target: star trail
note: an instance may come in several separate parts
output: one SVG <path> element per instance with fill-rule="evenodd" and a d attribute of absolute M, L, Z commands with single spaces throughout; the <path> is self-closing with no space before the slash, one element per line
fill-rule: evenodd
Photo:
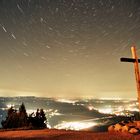
<path fill-rule="evenodd" d="M 0 96 L 12 96 L 16 95 L 20 96 L 27 95 L 54 97 L 93 97 L 98 98 L 105 97 L 136 98 L 136 90 L 133 66 L 129 64 L 123 64 L 119 62 L 120 57 L 131 57 L 130 47 L 134 44 L 137 46 L 138 56 L 140 57 L 140 0 L 59 0 L 14 0 L 10 1 L 2 0 L 0 2 L 0 82 Z"/>

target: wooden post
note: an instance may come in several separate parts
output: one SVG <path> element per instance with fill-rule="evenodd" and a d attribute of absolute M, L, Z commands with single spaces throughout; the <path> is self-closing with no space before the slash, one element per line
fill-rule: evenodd
<path fill-rule="evenodd" d="M 135 59 L 134 65 L 135 73 L 136 80 L 137 88 L 138 96 L 138 100 L 139 106 L 138 104 L 139 110 L 140 112 L 140 78 L 139 71 L 138 58 L 136 53 L 136 49 L 135 46 L 132 46 L 131 49 L 133 59 Z"/>

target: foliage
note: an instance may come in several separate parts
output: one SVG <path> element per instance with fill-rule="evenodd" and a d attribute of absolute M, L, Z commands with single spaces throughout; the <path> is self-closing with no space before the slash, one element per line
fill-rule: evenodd
<path fill-rule="evenodd" d="M 46 121 L 45 113 L 44 113 L 43 109 L 40 109 L 40 112 L 38 108 L 37 111 L 35 117 L 31 116 L 34 114 L 31 114 L 28 118 L 31 126 L 35 127 L 36 128 L 46 128 L 46 124 L 43 122 Z"/>
<path fill-rule="evenodd" d="M 31 115 L 35 113 L 32 113 L 32 114 L 28 116 L 26 110 L 25 105 L 22 103 L 19 108 L 19 111 L 18 111 L 12 107 L 8 109 L 6 120 L 3 120 L 1 123 L 3 128 L 7 129 L 8 128 L 20 128 L 27 127 L 31 126 L 29 127 L 42 128 L 46 128 L 46 124 L 45 123 L 46 119 L 45 114 L 43 110 L 44 109 L 37 109 L 36 115 L 34 117 Z"/>

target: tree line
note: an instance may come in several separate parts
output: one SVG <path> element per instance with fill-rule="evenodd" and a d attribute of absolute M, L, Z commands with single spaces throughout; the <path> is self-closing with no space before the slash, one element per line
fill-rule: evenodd
<path fill-rule="evenodd" d="M 26 109 L 24 104 L 23 102 L 20 106 L 18 111 L 12 107 L 11 106 L 8 110 L 6 119 L 1 121 L 2 126 L 4 129 L 13 128 L 22 128 L 26 127 L 35 128 L 45 128 L 47 127 L 45 122 L 46 122 L 47 119 L 46 118 L 45 113 L 43 109 L 37 109 L 36 113 L 34 115 L 34 111 L 32 114 L 28 115 L 26 111 Z"/>

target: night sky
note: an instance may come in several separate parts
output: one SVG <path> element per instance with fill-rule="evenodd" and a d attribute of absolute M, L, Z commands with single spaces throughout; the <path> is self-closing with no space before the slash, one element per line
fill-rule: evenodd
<path fill-rule="evenodd" d="M 137 52 L 140 57 L 140 0 L 0 0 L 0 80 L 0 96 L 20 96 L 29 95 L 51 97 L 81 97 L 104 98 L 110 98 L 114 97 L 125 98 L 135 98 L 137 97 L 133 65 L 132 63 L 120 63 L 120 57 L 131 57 L 130 47 L 134 44 L 137 46 Z"/>

